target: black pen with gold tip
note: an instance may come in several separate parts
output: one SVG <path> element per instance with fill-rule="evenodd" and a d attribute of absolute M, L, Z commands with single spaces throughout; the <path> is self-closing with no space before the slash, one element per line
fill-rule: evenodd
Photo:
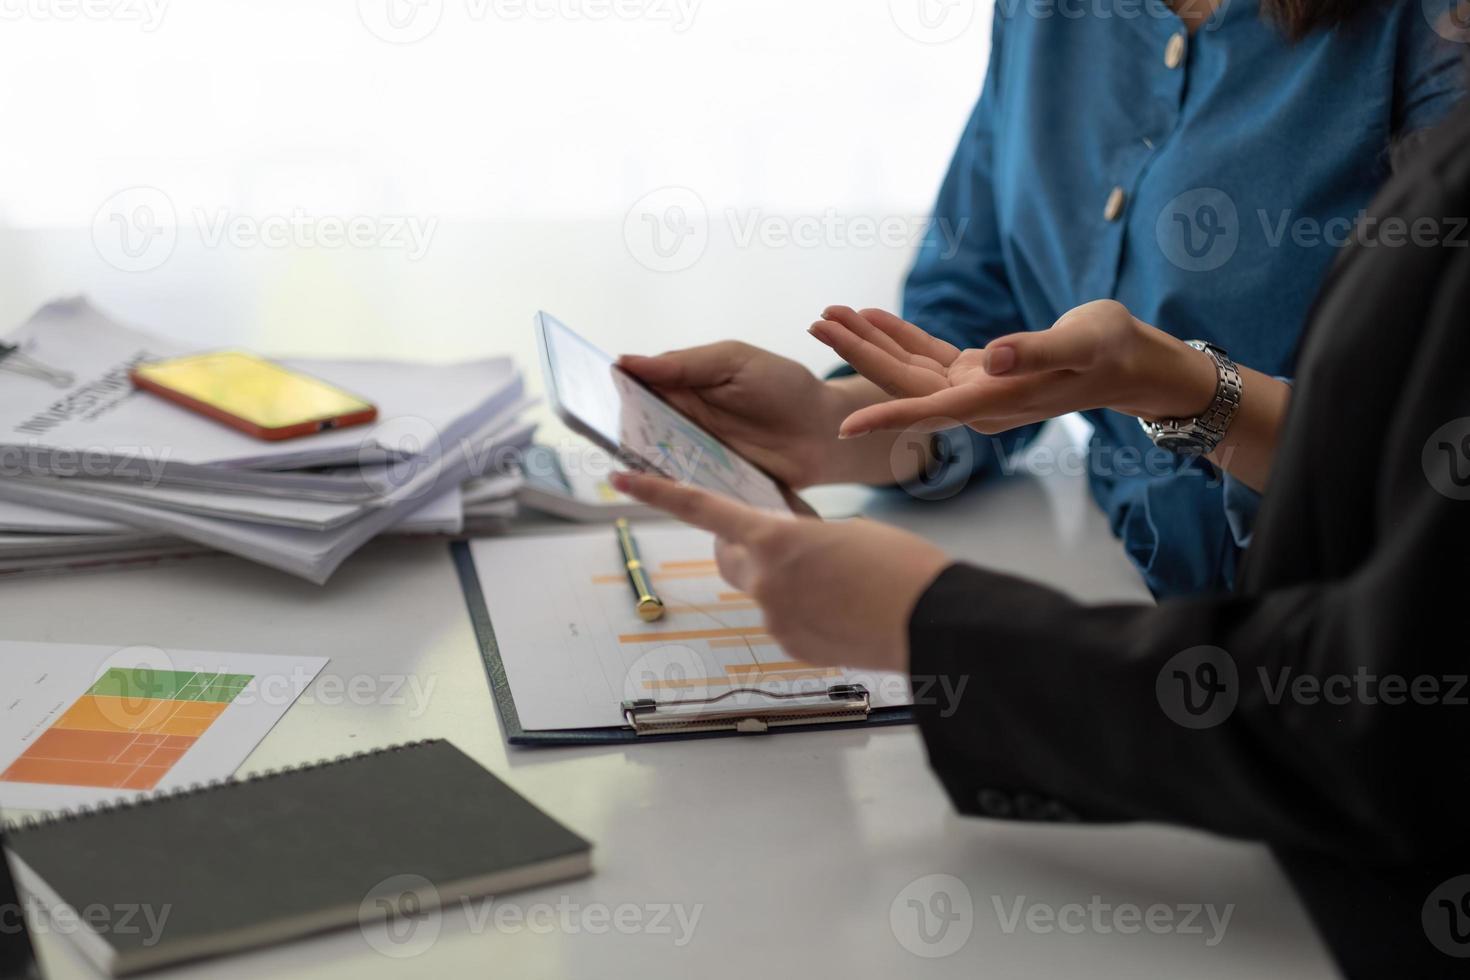
<path fill-rule="evenodd" d="M 634 593 L 637 613 L 641 621 L 652 622 L 662 618 L 665 608 L 663 602 L 653 590 L 649 576 L 643 565 L 638 547 L 631 533 L 629 522 L 620 517 L 614 524 L 628 579 Z"/>

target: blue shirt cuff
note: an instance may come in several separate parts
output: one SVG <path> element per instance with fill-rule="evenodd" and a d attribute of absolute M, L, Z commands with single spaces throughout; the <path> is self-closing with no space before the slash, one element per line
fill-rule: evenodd
<path fill-rule="evenodd" d="M 1223 473 L 1223 502 L 1228 525 L 1237 546 L 1243 549 L 1250 545 L 1253 534 L 1253 529 L 1261 499 L 1260 494 L 1237 480 L 1228 473 Z"/>

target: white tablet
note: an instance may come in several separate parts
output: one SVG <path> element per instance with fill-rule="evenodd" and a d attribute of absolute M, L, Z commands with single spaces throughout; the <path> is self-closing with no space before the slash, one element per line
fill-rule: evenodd
<path fill-rule="evenodd" d="M 764 508 L 813 515 L 812 509 L 791 490 L 682 414 L 635 378 L 616 366 L 613 359 L 546 312 L 537 312 L 535 323 L 547 391 L 553 410 L 570 428 L 617 456 L 630 467 L 654 472 Z"/>

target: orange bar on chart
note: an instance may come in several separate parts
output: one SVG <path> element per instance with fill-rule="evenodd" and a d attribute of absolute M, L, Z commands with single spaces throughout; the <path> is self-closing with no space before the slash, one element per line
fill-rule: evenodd
<path fill-rule="evenodd" d="M 227 705 L 214 702 L 195 702 L 84 695 L 55 723 L 54 728 L 107 732 L 128 732 L 170 734 L 196 736 L 202 733 Z"/>
<path fill-rule="evenodd" d="M 48 759 L 87 759 L 102 762 L 120 761 L 123 755 L 135 741 L 135 736 L 121 732 L 101 732 L 63 729 L 54 727 L 42 733 L 25 753 L 28 757 Z"/>
<path fill-rule="evenodd" d="M 133 771 L 116 787 L 122 789 L 144 791 L 154 789 L 169 770 L 170 766 L 154 766 L 150 765 L 139 767 Z"/>
<path fill-rule="evenodd" d="M 729 683 L 727 679 L 710 677 L 704 678 L 696 677 L 694 678 L 652 679 L 643 682 L 643 687 L 648 690 L 706 688 L 713 686 L 718 687 L 726 687 Z"/>
<path fill-rule="evenodd" d="M 746 648 L 752 646 L 774 646 L 778 645 L 774 638 L 761 634 L 741 638 L 727 639 L 714 639 L 709 641 L 710 647 L 715 649 L 734 648 Z"/>
<path fill-rule="evenodd" d="M 749 674 L 769 674 L 793 672 L 799 673 L 817 670 L 833 673 L 841 673 L 841 671 L 831 668 L 822 668 L 811 664 L 795 661 L 781 661 L 772 663 L 736 664 L 725 667 L 727 673 L 733 676 L 741 676 Z"/>
<path fill-rule="evenodd" d="M 185 671 L 159 671 L 143 668 L 109 669 L 81 696 L 0 775 L 0 781 L 97 787 L 139 791 L 154 789 L 253 678 L 247 675 L 207 674 Z"/>
<path fill-rule="evenodd" d="M 838 669 L 813 667 L 802 671 L 785 671 L 770 673 L 759 672 L 722 677 L 706 677 L 663 679 L 651 679 L 643 682 L 643 688 L 650 690 L 677 690 L 719 688 L 756 685 L 767 683 L 788 683 L 809 680 L 819 680 L 842 676 L 842 671 Z"/>
<path fill-rule="evenodd" d="M 696 630 L 651 632 L 645 633 L 623 634 L 619 635 L 619 642 L 625 644 L 660 643 L 669 642 L 736 637 L 761 636 L 766 635 L 765 626 L 745 626 Z"/>
<path fill-rule="evenodd" d="M 158 713 L 162 702 L 155 700 L 86 695 L 77 700 L 54 724 L 55 728 L 103 732 L 136 732 L 147 728 L 150 717 Z"/>
<path fill-rule="evenodd" d="M 130 765 L 79 760 L 40 759 L 22 756 L 0 775 L 3 781 L 102 787 L 120 787 L 138 768 Z"/>
<path fill-rule="evenodd" d="M 154 753 L 161 747 L 157 744 L 143 744 L 135 740 L 118 756 L 115 761 L 133 766 L 139 766 L 149 762 Z"/>
<path fill-rule="evenodd" d="M 687 604 L 671 602 L 665 604 L 665 615 L 701 615 L 712 619 L 714 614 L 723 612 L 759 609 L 755 602 L 719 602 L 695 604 Z"/>

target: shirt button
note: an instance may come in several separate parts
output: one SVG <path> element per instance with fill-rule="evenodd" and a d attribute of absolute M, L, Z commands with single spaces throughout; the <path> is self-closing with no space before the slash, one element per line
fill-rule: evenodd
<path fill-rule="evenodd" d="M 1108 195 L 1103 213 L 1105 220 L 1110 222 L 1116 220 L 1122 213 L 1126 198 L 1125 192 L 1121 186 L 1115 186 Z"/>
<path fill-rule="evenodd" d="M 1166 45 L 1164 56 L 1165 65 L 1169 69 L 1176 69 L 1182 64 L 1185 52 L 1186 40 L 1184 33 L 1176 33 L 1170 37 Z"/>

